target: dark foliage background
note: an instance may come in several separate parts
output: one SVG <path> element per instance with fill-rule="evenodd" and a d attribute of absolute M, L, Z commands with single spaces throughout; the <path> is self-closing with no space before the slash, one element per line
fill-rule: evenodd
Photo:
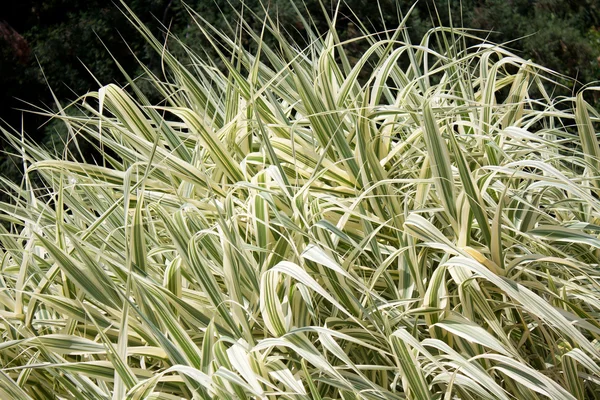
<path fill-rule="evenodd" d="M 149 48 L 116 4 L 103 0 L 21 0 L 5 2 L 0 15 L 0 117 L 6 126 L 22 129 L 37 141 L 60 147 L 63 132 L 58 124 L 47 123 L 47 117 L 28 113 L 24 114 L 18 109 L 55 108 L 49 87 L 63 104 L 90 90 L 97 89 L 98 83 L 125 82 L 106 48 L 133 77 L 141 71 L 133 54 L 153 70 L 160 71 L 160 59 Z M 443 1 L 421 0 L 410 18 L 410 34 L 417 39 L 432 26 L 440 22 L 447 24 L 451 15 L 455 25 L 494 31 L 489 40 L 501 43 L 510 42 L 509 46 L 521 55 L 585 83 L 600 79 L 600 0 L 485 0 Z M 126 0 L 126 4 L 159 36 L 164 37 L 164 26 L 197 51 L 207 48 L 181 0 Z M 347 0 L 342 9 L 343 16 L 337 25 L 343 37 L 352 37 L 358 33 L 356 25 L 361 22 L 376 29 L 392 28 L 397 24 L 399 12 L 408 10 L 413 2 L 402 0 L 379 0 L 379 7 L 371 0 Z M 318 0 L 271 0 L 268 4 L 269 12 L 278 16 L 282 26 L 298 39 L 302 36 L 301 21 L 290 2 L 294 1 L 299 9 L 309 11 L 318 26 L 327 26 Z M 242 2 L 233 0 L 190 0 L 186 2 L 209 22 L 222 29 L 235 21 Z M 261 27 L 264 9 L 259 0 L 246 0 L 245 20 L 257 29 Z M 0 174 L 17 180 L 20 174 L 19 168 L 10 156 L 0 154 Z M 565 94 L 578 89 L 581 83 L 564 79 Z M 350 49 L 358 54 L 363 50 L 360 46 Z M 356 20 L 348 10 L 353 10 L 361 20 Z M 328 0 L 324 0 L 326 7 L 332 7 Z"/>

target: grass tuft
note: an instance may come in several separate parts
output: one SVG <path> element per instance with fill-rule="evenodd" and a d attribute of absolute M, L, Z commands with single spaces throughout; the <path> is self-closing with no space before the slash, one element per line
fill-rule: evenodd
<path fill-rule="evenodd" d="M 251 32 L 241 23 L 236 39 L 213 29 L 189 10 L 221 59 L 205 61 L 188 48 L 188 61 L 178 60 L 130 13 L 131 21 L 163 57 L 165 74 L 161 78 L 148 71 L 144 78 L 163 99 L 158 105 L 149 102 L 133 78 L 125 88 L 109 85 L 87 94 L 55 117 L 67 125 L 73 141 L 95 147 L 103 157 L 100 163 L 85 162 L 68 152 L 58 156 L 23 138 L 4 132 L 21 154 L 30 178 L 23 187 L 11 186 L 15 204 L 0 203 L 1 217 L 11 228 L 0 227 L 0 398 L 13 399 L 403 399 L 588 399 L 600 397 L 600 158 L 596 125 L 600 116 L 580 95 L 569 99 L 550 97 L 556 74 L 457 28 L 437 28 L 413 45 L 403 25 L 384 35 L 362 34 L 369 48 L 357 61 L 346 56 L 347 44 L 337 37 L 333 18 L 330 31 L 320 36 L 306 24 L 312 42 L 304 48 L 288 41 L 275 22 L 266 19 L 264 32 Z M 251 40 L 253 52 L 240 44 Z"/>

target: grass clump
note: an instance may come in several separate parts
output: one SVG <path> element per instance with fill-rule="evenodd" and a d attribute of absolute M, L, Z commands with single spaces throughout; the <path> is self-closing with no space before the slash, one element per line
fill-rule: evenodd
<path fill-rule="evenodd" d="M 371 47 L 357 62 L 349 62 L 334 27 L 321 37 L 305 26 L 311 43 L 304 48 L 288 42 L 275 23 L 267 20 L 262 34 L 240 29 L 236 40 L 209 27 L 195 14 L 198 25 L 222 57 L 207 61 L 188 49 L 189 64 L 178 61 L 131 15 L 132 20 L 164 59 L 165 77 L 145 76 L 164 100 L 151 105 L 132 78 L 127 89 L 108 84 L 73 104 L 84 112 L 59 112 L 75 145 L 87 141 L 104 155 L 100 163 L 80 162 L 77 153 L 58 157 L 31 142 L 9 136 L 22 155 L 29 176 L 41 177 L 44 187 L 10 185 L 15 203 L 0 205 L 10 229 L 2 228 L 0 397 L 15 399 L 442 399 L 586 399 L 599 397 L 600 149 L 593 123 L 600 117 L 582 98 L 552 98 L 552 73 L 497 46 L 478 40 L 465 29 L 436 28 L 418 44 L 411 44 L 402 21 L 395 31 L 362 37 Z M 256 43 L 252 52 L 241 47 L 241 36 Z M 267 34 L 277 39 L 278 47 L 270 47 L 261 39 Z"/>

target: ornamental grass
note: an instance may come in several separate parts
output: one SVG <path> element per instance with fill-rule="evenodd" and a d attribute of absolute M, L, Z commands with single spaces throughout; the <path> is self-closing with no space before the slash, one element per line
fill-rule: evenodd
<path fill-rule="evenodd" d="M 22 184 L 2 181 L 12 200 L 0 205 L 2 224 L 0 228 L 0 399 L 174 400 L 179 399 L 420 399 L 600 399 L 600 148 L 596 131 L 600 116 L 581 93 L 571 98 L 552 96 L 561 76 L 481 38 L 480 33 L 457 27 L 435 27 L 416 44 L 407 34 L 406 17 L 392 30 L 374 34 L 363 26 L 360 38 L 340 40 L 333 15 L 324 34 L 304 20 L 307 44 L 294 43 L 276 22 L 266 17 L 263 31 L 254 32 L 241 20 L 234 35 L 217 30 L 189 10 L 216 57 L 208 59 L 172 36 L 167 44 L 153 36 L 132 13 L 128 16 L 162 59 L 163 71 L 131 77 L 123 88 L 111 83 L 84 95 L 54 115 L 69 131 L 64 152 L 45 148 L 6 128 L 3 133 L 21 156 L 26 175 Z M 349 57 L 346 49 L 359 43 L 366 49 L 359 57 Z M 149 101 L 141 82 L 161 100 Z M 180 48 L 177 58 L 169 45 Z"/>

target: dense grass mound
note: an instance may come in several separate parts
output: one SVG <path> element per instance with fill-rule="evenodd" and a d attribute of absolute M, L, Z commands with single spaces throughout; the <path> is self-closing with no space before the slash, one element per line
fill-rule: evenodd
<path fill-rule="evenodd" d="M 12 226 L 2 230 L 0 394 L 1 399 L 507 399 L 587 399 L 600 397 L 600 266 L 600 149 L 593 124 L 600 117 L 582 98 L 551 98 L 552 73 L 490 43 L 464 44 L 476 40 L 465 30 L 440 28 L 430 32 L 419 45 L 410 43 L 403 24 L 388 34 L 364 37 L 372 46 L 360 59 L 349 61 L 333 27 L 324 37 L 308 33 L 312 42 L 305 49 L 285 41 L 272 22 L 263 33 L 241 32 L 238 40 L 212 30 L 197 16 L 198 24 L 223 57 L 209 62 L 190 52 L 188 63 L 180 63 L 132 17 L 164 59 L 165 77 L 145 77 L 165 101 L 152 107 L 133 79 L 127 89 L 109 85 L 79 99 L 86 116 L 64 110 L 58 117 L 68 126 L 73 143 L 89 140 L 105 157 L 98 165 L 74 161 L 79 155 L 54 156 L 33 143 L 10 137 L 23 155 L 29 178 L 23 187 L 12 186 L 16 205 L 2 204 L 3 218 Z M 278 37 L 278 47 L 268 47 L 261 34 Z M 30 186 L 34 176 L 43 180 L 45 188 Z M 238 43 L 255 41 L 252 53 Z"/>

